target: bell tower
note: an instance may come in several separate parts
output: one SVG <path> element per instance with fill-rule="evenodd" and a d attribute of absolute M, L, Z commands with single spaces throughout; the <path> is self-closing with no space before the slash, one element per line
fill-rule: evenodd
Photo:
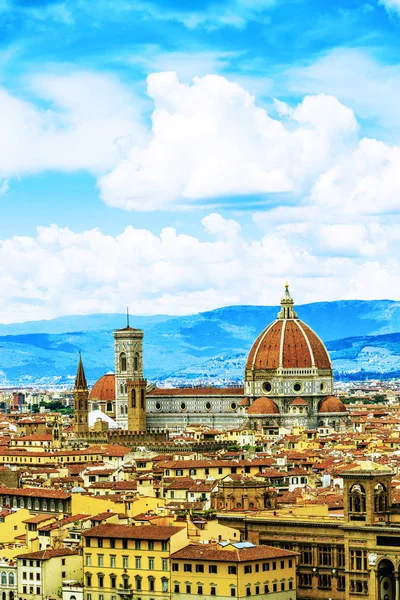
<path fill-rule="evenodd" d="M 78 434 L 86 433 L 88 430 L 88 406 L 89 392 L 83 366 L 82 358 L 80 354 L 74 389 L 74 401 L 75 423 L 75 432 Z"/>
<path fill-rule="evenodd" d="M 127 380 L 128 394 L 128 430 L 131 432 L 146 432 L 146 394 L 147 380 L 142 377 L 139 377 L 132 380 Z"/>
<path fill-rule="evenodd" d="M 60 449 L 62 446 L 62 431 L 60 425 L 59 419 L 57 414 L 53 422 L 52 433 L 52 444 L 54 449 Z"/>
<path fill-rule="evenodd" d="M 129 314 L 127 311 L 127 324 L 125 328 L 114 331 L 115 371 L 116 399 L 116 421 L 119 428 L 127 430 L 131 428 L 128 422 L 128 381 L 143 380 L 143 338 L 144 334 L 143 330 L 131 328 L 129 324 Z"/>
<path fill-rule="evenodd" d="M 344 516 L 346 521 L 354 521 L 362 523 L 366 525 L 372 525 L 378 522 L 384 522 L 388 523 L 390 519 L 390 511 L 392 502 L 391 491 L 391 483 L 394 473 L 390 468 L 368 461 L 362 461 L 355 467 L 347 471 L 343 471 L 341 475 L 344 482 Z"/>

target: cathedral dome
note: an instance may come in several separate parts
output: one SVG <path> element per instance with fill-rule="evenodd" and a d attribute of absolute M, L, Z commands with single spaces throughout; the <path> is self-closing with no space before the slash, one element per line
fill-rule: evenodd
<path fill-rule="evenodd" d="M 285 295 L 281 302 L 281 309 L 277 319 L 265 328 L 255 341 L 249 353 L 246 366 L 246 370 L 261 370 L 266 371 L 280 369 L 306 369 L 331 370 L 331 362 L 327 351 L 323 343 L 314 331 L 298 318 L 293 309 L 294 304 L 286 284 Z"/>
<path fill-rule="evenodd" d="M 339 398 L 332 396 L 328 396 L 321 401 L 318 408 L 318 413 L 346 413 L 347 411 L 345 406 Z"/>
<path fill-rule="evenodd" d="M 92 401 L 111 401 L 115 400 L 116 396 L 115 385 L 115 374 L 111 373 L 106 373 L 95 383 L 90 393 L 89 399 Z"/>
<path fill-rule="evenodd" d="M 274 401 L 267 397 L 261 397 L 256 399 L 247 410 L 247 414 L 266 414 L 264 415 L 273 414 L 279 414 L 279 410 L 277 406 Z"/>

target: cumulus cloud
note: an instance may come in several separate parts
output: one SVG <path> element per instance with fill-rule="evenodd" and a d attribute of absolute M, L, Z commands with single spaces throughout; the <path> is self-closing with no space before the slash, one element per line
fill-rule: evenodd
<path fill-rule="evenodd" d="M 113 167 L 119 158 L 118 146 L 114 143 L 117 137 L 132 135 L 135 141 L 142 140 L 145 133 L 139 122 L 136 98 L 130 93 L 113 77 L 89 72 L 77 72 L 64 75 L 44 74 L 33 76 L 28 80 L 28 87 L 34 100 L 30 101 L 17 97 L 0 87 L 0 130 L 1 134 L 0 159 L 0 177 L 7 178 L 53 169 L 62 171 L 85 170 L 97 175 Z"/>
<path fill-rule="evenodd" d="M 290 192 L 299 193 L 314 178 L 332 164 L 356 135 L 357 123 L 353 112 L 330 96 L 320 95 L 306 98 L 291 113 L 292 126 L 285 128 L 281 121 L 270 117 L 266 111 L 256 105 L 254 97 L 240 86 L 223 77 L 210 75 L 194 79 L 191 85 L 180 83 L 175 73 L 159 73 L 148 76 L 148 93 L 154 103 L 151 140 L 145 147 L 133 146 L 128 156 L 120 161 L 113 171 L 99 179 L 100 193 L 107 204 L 129 210 L 146 210 L 169 209 L 188 205 L 202 199 L 241 195 L 268 194 Z"/>
<path fill-rule="evenodd" d="M 375 224 L 365 230 L 362 226 L 326 226 L 313 235 L 318 239 L 310 243 L 312 228 L 305 225 L 268 226 L 255 237 L 245 235 L 237 221 L 223 218 L 219 213 L 211 213 L 202 220 L 204 239 L 179 233 L 176 229 L 167 226 L 157 235 L 145 229 L 136 229 L 130 226 L 117 236 L 106 235 L 96 229 L 79 233 L 55 226 L 38 228 L 36 237 L 16 236 L 0 242 L 0 260 L 2 267 L 0 274 L 0 321 L 5 322 L 54 317 L 62 315 L 120 311 L 128 303 L 135 314 L 186 314 L 230 304 L 276 304 L 284 281 L 289 277 L 297 302 L 359 297 L 364 298 L 386 297 L 400 294 L 399 235 Z M 371 280 L 380 284 L 371 287 Z"/>

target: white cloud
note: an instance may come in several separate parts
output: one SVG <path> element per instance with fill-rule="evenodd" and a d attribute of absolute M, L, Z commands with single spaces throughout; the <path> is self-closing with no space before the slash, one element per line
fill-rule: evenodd
<path fill-rule="evenodd" d="M 118 146 L 113 142 L 120 136 L 132 135 L 136 142 L 143 139 L 144 131 L 139 122 L 135 99 L 117 80 L 110 76 L 86 72 L 80 72 L 67 75 L 56 75 L 44 74 L 33 76 L 28 82 L 30 91 L 34 96 L 35 102 L 25 100 L 17 97 L 0 88 L 0 130 L 1 134 L 0 159 L 0 177 L 4 178 L 49 170 L 86 170 L 95 174 L 102 173 L 113 166 L 119 158 Z"/>
<path fill-rule="evenodd" d="M 107 204 L 131 210 L 172 209 L 188 205 L 200 199 L 240 195 L 269 194 L 279 192 L 300 192 L 312 180 L 332 164 L 356 136 L 357 123 L 352 111 L 338 102 L 336 98 L 323 95 L 307 97 L 291 113 L 292 125 L 286 129 L 280 121 L 271 118 L 265 110 L 257 106 L 253 97 L 239 85 L 219 76 L 210 75 L 194 79 L 192 85 L 182 84 L 174 73 L 159 73 L 148 76 L 148 93 L 154 103 L 152 122 L 152 138 L 146 147 L 135 146 L 110 174 L 100 178 L 99 185 L 102 196 Z"/>
<path fill-rule="evenodd" d="M 359 297 L 367 298 L 400 296 L 399 236 L 382 226 L 326 226 L 313 234 L 311 225 L 291 226 L 272 226 L 255 238 L 245 236 L 238 222 L 213 212 L 202 220 L 206 236 L 203 241 L 196 237 L 178 233 L 173 227 L 164 228 L 158 236 L 148 230 L 129 227 L 115 237 L 93 230 L 78 233 L 55 226 L 39 228 L 36 237 L 18 236 L 0 242 L 0 287 L 3 291 L 0 301 L 0 322 L 11 322 L 30 319 L 50 318 L 61 315 L 119 311 L 128 303 L 135 314 L 186 314 L 230 304 L 276 304 L 284 281 L 289 278 L 297 302 Z M 317 241 L 310 244 L 311 233 Z"/>
<path fill-rule="evenodd" d="M 379 3 L 385 7 L 389 12 L 393 11 L 399 13 L 400 15 L 400 0 L 380 0 Z"/>
<path fill-rule="evenodd" d="M 400 115 L 398 108 L 400 93 L 400 64 L 385 64 L 373 58 L 365 51 L 349 48 L 336 48 L 320 57 L 312 62 L 287 69 L 280 77 L 280 85 L 275 93 L 288 95 L 313 94 L 322 92 L 337 97 L 342 102 L 353 109 L 357 117 L 366 121 L 365 126 L 372 122 L 375 130 L 380 126 L 384 135 L 389 139 L 393 139 L 393 132 L 397 136 L 400 132 Z M 395 1 L 400 7 L 400 0 Z"/>

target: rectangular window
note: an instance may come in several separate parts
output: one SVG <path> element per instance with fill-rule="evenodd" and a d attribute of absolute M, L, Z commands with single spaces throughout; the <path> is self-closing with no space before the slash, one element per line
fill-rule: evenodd
<path fill-rule="evenodd" d="M 272 570 L 276 570 L 276 563 L 277 562 L 273 561 L 272 566 Z"/>
<path fill-rule="evenodd" d="M 202 564 L 196 564 L 196 572 L 199 573 L 204 573 L 204 565 Z"/>
<path fill-rule="evenodd" d="M 337 562 L 338 560 L 337 566 L 340 568 L 344 568 L 345 566 L 345 550 L 344 545 L 338 545 L 337 548 Z"/>
<path fill-rule="evenodd" d="M 255 595 L 259 595 L 260 593 L 260 588 L 257 584 L 255 587 Z"/>
<path fill-rule="evenodd" d="M 300 545 L 299 549 L 300 551 L 300 565 L 312 565 L 313 562 L 312 557 L 312 546 L 310 545 Z"/>
<path fill-rule="evenodd" d="M 281 591 L 284 591 L 285 589 L 285 583 L 283 582 L 281 582 Z"/>
<path fill-rule="evenodd" d="M 367 551 L 359 549 L 350 549 L 350 571 L 367 571 Z"/>
<path fill-rule="evenodd" d="M 40 587 L 36 587 L 36 594 L 39 595 L 41 594 L 41 589 Z"/>
<path fill-rule="evenodd" d="M 110 541 L 110 548 L 114 549 L 115 547 L 115 539 L 111 538 Z"/>
<path fill-rule="evenodd" d="M 269 571 L 270 566 L 269 563 L 263 563 L 263 569 L 264 573 L 265 571 Z"/>
<path fill-rule="evenodd" d="M 138 550 L 141 548 L 141 541 L 139 540 L 135 540 L 135 549 Z"/>
<path fill-rule="evenodd" d="M 210 594 L 211 596 L 215 596 L 216 594 L 216 587 L 214 586 L 210 586 Z"/>
<path fill-rule="evenodd" d="M 98 538 L 98 548 L 102 548 L 103 546 L 103 540 L 102 538 Z"/>
<path fill-rule="evenodd" d="M 163 541 L 162 544 L 162 551 L 168 551 L 168 543 L 167 541 Z"/>
<path fill-rule="evenodd" d="M 289 590 L 292 590 L 293 588 L 293 582 L 291 581 L 289 581 Z"/>
<path fill-rule="evenodd" d="M 116 566 L 116 555 L 110 555 L 110 568 L 115 568 Z"/>
<path fill-rule="evenodd" d="M 217 574 L 217 565 L 209 565 L 209 569 L 208 569 L 210 574 Z"/>
<path fill-rule="evenodd" d="M 162 579 L 162 592 L 168 592 L 168 580 L 166 579 Z"/>
<path fill-rule="evenodd" d="M 318 588 L 323 589 L 331 589 L 331 576 L 326 574 L 320 574 L 318 577 Z"/>
<path fill-rule="evenodd" d="M 345 591 L 345 576 L 341 575 L 338 576 L 337 585 L 337 590 L 340 591 Z"/>
<path fill-rule="evenodd" d="M 149 560 L 149 570 L 154 570 L 154 559 L 155 558 L 151 557 L 147 560 Z"/>
<path fill-rule="evenodd" d="M 236 565 L 229 565 L 228 568 L 228 574 L 237 574 L 237 569 Z"/>
<path fill-rule="evenodd" d="M 168 569 L 168 560 L 166 559 L 162 559 L 162 569 L 163 571 L 167 571 Z"/>
<path fill-rule="evenodd" d="M 148 581 L 149 581 L 149 591 L 154 592 L 155 590 L 155 581 L 153 577 L 150 577 Z"/>
<path fill-rule="evenodd" d="M 350 592 L 355 594 L 359 594 L 368 595 L 368 582 L 364 580 L 351 579 L 350 582 Z"/>
<path fill-rule="evenodd" d="M 40 577 L 41 579 L 40 574 L 41 573 L 37 573 L 36 576 L 36 580 L 39 581 L 40 581 Z"/>
<path fill-rule="evenodd" d="M 135 557 L 135 565 L 136 569 L 141 569 L 141 557 Z"/>
<path fill-rule="evenodd" d="M 252 566 L 250 565 L 245 565 L 244 568 L 244 573 L 247 574 L 248 574 L 252 572 Z"/>
<path fill-rule="evenodd" d="M 246 587 L 246 596 L 251 596 L 251 589 L 250 587 Z"/>
<path fill-rule="evenodd" d="M 300 573 L 299 576 L 299 587 L 304 588 L 311 588 L 312 586 L 312 574 L 310 573 Z"/>
<path fill-rule="evenodd" d="M 264 594 L 268 594 L 269 592 L 269 584 L 264 584 Z"/>
<path fill-rule="evenodd" d="M 174 584 L 174 593 L 180 593 L 180 585 L 178 584 Z"/>
<path fill-rule="evenodd" d="M 86 538 L 86 547 L 90 547 L 91 545 L 91 540 L 90 538 Z"/>
<path fill-rule="evenodd" d="M 280 568 L 283 569 L 284 569 L 284 561 L 282 561 L 284 560 L 280 561 Z"/>
<path fill-rule="evenodd" d="M 127 556 L 123 556 L 122 559 L 122 565 L 124 569 L 128 569 L 129 565 L 129 557 Z"/>
<path fill-rule="evenodd" d="M 236 590 L 235 588 L 231 588 L 230 592 L 231 597 L 236 597 Z"/>
<path fill-rule="evenodd" d="M 154 550 L 154 541 L 148 541 L 148 550 Z"/>
<path fill-rule="evenodd" d="M 203 593 L 203 587 L 202 585 L 198 585 L 197 590 L 197 594 L 202 595 Z"/>
<path fill-rule="evenodd" d="M 321 545 L 319 546 L 318 547 L 318 564 L 322 566 L 332 566 L 332 546 L 329 546 Z"/>
<path fill-rule="evenodd" d="M 177 572 L 179 571 L 179 563 L 172 563 L 172 571 Z"/>
<path fill-rule="evenodd" d="M 186 586 L 186 594 L 191 594 L 191 586 L 192 585 L 188 584 Z"/>
<path fill-rule="evenodd" d="M 292 559 L 289 559 L 288 564 L 289 568 L 292 568 L 292 563 L 293 563 Z"/>
<path fill-rule="evenodd" d="M 122 548 L 124 549 L 128 549 L 128 541 L 127 539 L 123 539 L 122 542 Z M 135 543 L 135 549 L 140 549 L 140 540 L 139 542 L 139 546 L 137 547 L 136 548 L 137 540 Z"/>
<path fill-rule="evenodd" d="M 87 554 L 86 556 L 86 560 L 85 564 L 90 567 L 91 565 L 91 554 Z"/>
<path fill-rule="evenodd" d="M 188 563 L 184 563 L 184 572 L 192 572 L 192 564 Z"/>
<path fill-rule="evenodd" d="M 104 555 L 100 555 L 100 554 L 96 557 L 98 558 L 97 565 L 99 567 L 103 567 L 103 561 Z"/>

